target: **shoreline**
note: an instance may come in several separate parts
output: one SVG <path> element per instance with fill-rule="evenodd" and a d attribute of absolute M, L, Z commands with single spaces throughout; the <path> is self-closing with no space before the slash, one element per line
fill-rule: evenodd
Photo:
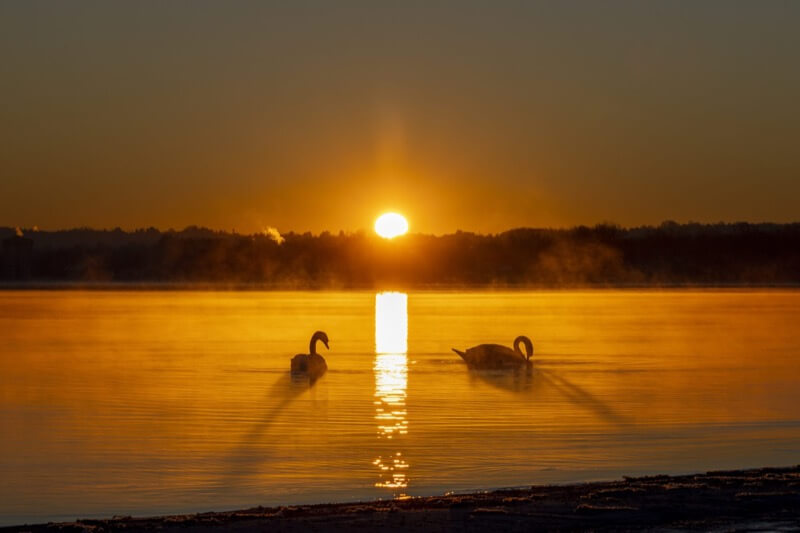
<path fill-rule="evenodd" d="M 458 531 L 597 530 L 633 531 L 658 529 L 685 530 L 795 530 L 800 528 L 800 465 L 789 467 L 772 467 L 672 476 L 625 477 L 621 480 L 563 485 L 547 485 L 524 488 L 393 500 L 253 508 L 240 510 L 142 518 L 122 517 L 80 520 L 73 522 L 0 527 L 1 533 L 144 530 L 199 532 L 234 529 L 238 531 L 346 531 L 350 530 L 419 531 Z"/>

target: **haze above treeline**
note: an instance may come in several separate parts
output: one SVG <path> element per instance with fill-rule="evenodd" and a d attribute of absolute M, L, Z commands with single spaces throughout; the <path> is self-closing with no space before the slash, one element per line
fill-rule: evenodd
<path fill-rule="evenodd" d="M 610 224 L 559 229 L 519 228 L 496 234 L 457 233 L 438 236 L 414 233 L 388 241 L 369 233 L 278 234 L 276 230 L 247 235 L 212 230 L 193 226 L 180 231 L 162 231 L 152 228 L 133 231 L 78 229 L 55 231 L 31 231 L 0 227 L 0 237 L 3 241 L 3 278 L 7 281 L 31 282 L 228 283 L 283 288 L 362 288 L 440 286 L 725 285 L 780 285 L 800 283 L 800 223 L 783 224 L 763 223 L 680 224 L 670 221 L 654 226 L 625 228 Z"/>

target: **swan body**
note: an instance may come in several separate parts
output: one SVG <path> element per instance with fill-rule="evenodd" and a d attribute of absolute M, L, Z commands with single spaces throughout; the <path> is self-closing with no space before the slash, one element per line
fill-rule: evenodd
<path fill-rule="evenodd" d="M 291 361 L 291 372 L 294 373 L 307 375 L 310 379 L 315 380 L 324 374 L 328 368 L 325 360 L 316 350 L 316 342 L 321 341 L 329 350 L 329 340 L 327 334 L 322 331 L 316 331 L 312 336 L 310 341 L 308 354 L 298 354 L 293 357 Z"/>
<path fill-rule="evenodd" d="M 453 348 L 454 352 L 461 356 L 469 367 L 479 369 L 493 369 L 516 368 L 532 365 L 530 359 L 533 354 L 533 345 L 529 338 L 525 336 L 519 336 L 514 340 L 513 349 L 497 344 L 482 344 L 469 348 L 465 351 L 461 351 L 457 349 Z M 526 349 L 526 354 L 523 354 L 520 348 L 520 344 L 524 344 Z"/>

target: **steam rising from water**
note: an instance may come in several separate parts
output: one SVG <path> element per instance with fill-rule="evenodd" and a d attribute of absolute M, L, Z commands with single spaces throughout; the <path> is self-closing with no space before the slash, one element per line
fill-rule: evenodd
<path fill-rule="evenodd" d="M 268 227 L 263 230 L 263 234 L 278 244 L 282 244 L 285 240 L 285 239 L 275 227 Z"/>

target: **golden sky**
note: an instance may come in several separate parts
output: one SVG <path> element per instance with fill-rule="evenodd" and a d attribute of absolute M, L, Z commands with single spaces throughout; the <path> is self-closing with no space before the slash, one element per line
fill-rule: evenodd
<path fill-rule="evenodd" d="M 8 1 L 0 3 L 0 225 L 53 229 L 79 226 L 180 228 L 192 224 L 250 233 L 272 225 L 282 231 L 367 230 L 380 212 L 393 209 L 407 215 L 413 232 L 444 233 L 462 229 L 489 233 L 520 226 L 565 226 L 610 221 L 625 225 L 656 224 L 665 219 L 707 221 L 794 221 L 800 192 L 800 31 L 800 2 L 438 2 L 385 4 L 370 2 L 172 2 L 168 4 Z"/>

